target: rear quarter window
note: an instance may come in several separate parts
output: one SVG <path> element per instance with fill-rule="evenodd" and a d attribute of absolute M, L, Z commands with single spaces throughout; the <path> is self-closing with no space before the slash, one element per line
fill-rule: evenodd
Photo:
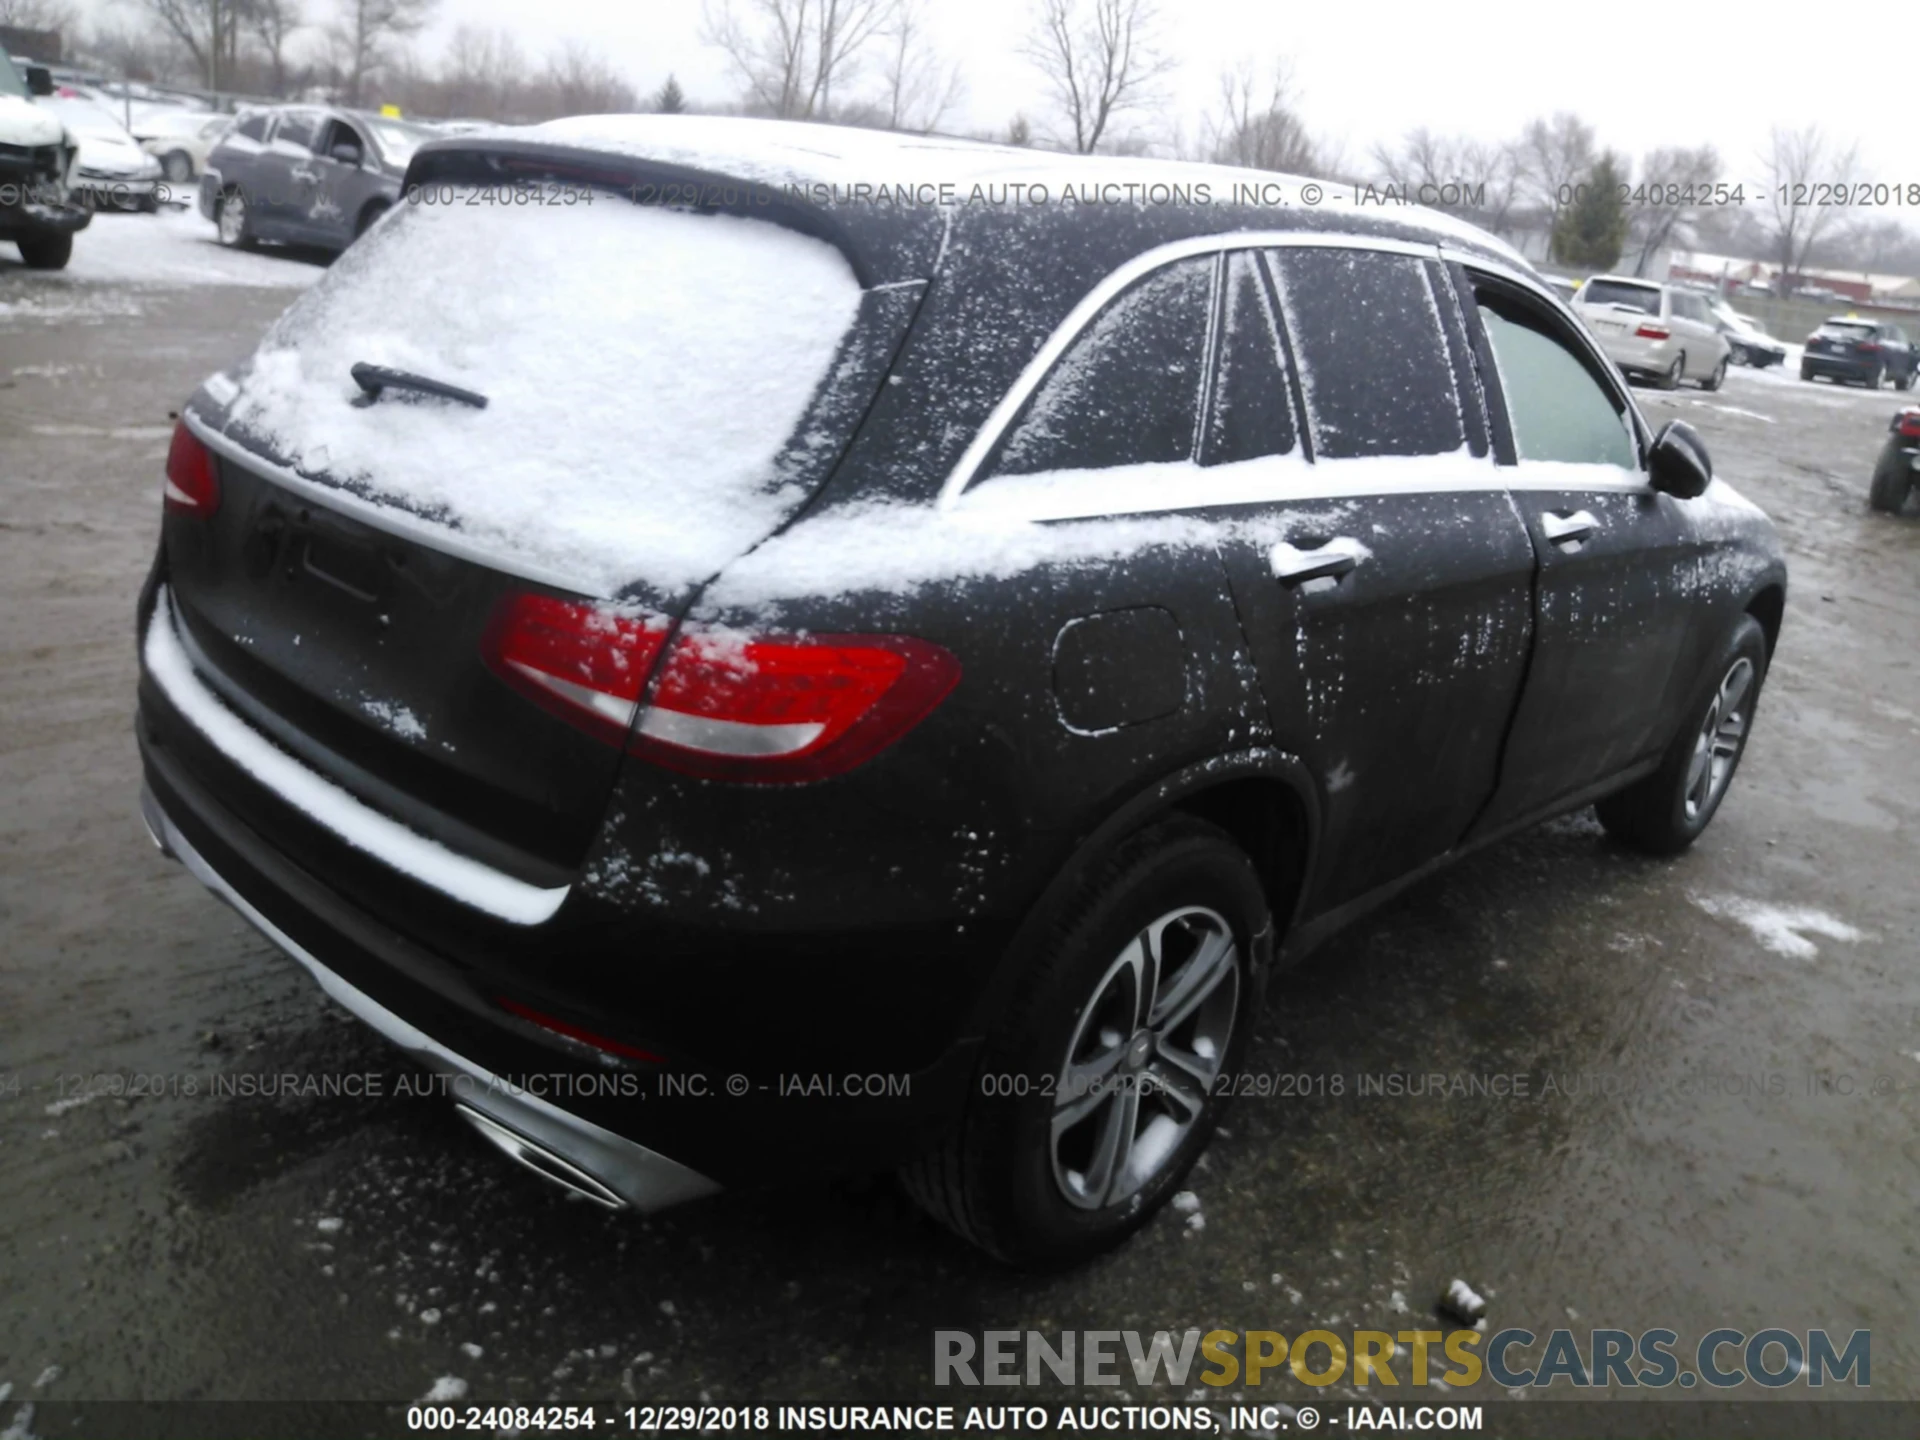
<path fill-rule="evenodd" d="M 1186 461 L 1192 458 L 1212 285 L 1212 255 L 1169 263 L 1142 279 L 1110 302 L 1077 336 L 1027 400 L 987 470 L 987 476 L 1008 476 Z"/>
<path fill-rule="evenodd" d="M 1269 251 L 1297 364 L 1316 457 L 1331 459 L 1448 454 L 1467 444 L 1455 379 L 1444 336 L 1438 300 L 1426 265 L 1418 257 L 1355 249 L 1300 247 Z"/>

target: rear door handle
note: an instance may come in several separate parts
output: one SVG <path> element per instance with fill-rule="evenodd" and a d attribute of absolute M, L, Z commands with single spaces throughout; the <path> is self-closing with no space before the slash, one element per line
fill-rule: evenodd
<path fill-rule="evenodd" d="M 1301 550 L 1286 542 L 1276 543 L 1270 552 L 1270 567 L 1275 578 L 1290 586 L 1321 578 L 1339 578 L 1354 569 L 1372 553 L 1363 543 L 1349 537 L 1339 536 L 1314 549 Z"/>
<path fill-rule="evenodd" d="M 1557 546 L 1577 544 L 1590 538 L 1600 523 L 1589 511 L 1580 510 L 1567 514 L 1545 511 L 1540 518 L 1541 529 L 1548 542 Z"/>

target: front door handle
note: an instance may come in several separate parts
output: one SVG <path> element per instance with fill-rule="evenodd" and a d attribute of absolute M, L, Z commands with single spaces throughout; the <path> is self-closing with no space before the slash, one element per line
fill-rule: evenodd
<path fill-rule="evenodd" d="M 1314 549 L 1301 550 L 1286 542 L 1276 543 L 1270 552 L 1270 567 L 1275 578 L 1291 587 L 1316 579 L 1341 577 L 1356 568 L 1361 561 L 1370 557 L 1371 552 L 1363 543 L 1349 537 L 1339 536 Z"/>
<path fill-rule="evenodd" d="M 1567 514 L 1545 511 L 1540 518 L 1542 533 L 1548 542 L 1557 546 L 1567 546 L 1587 541 L 1599 525 L 1599 521 L 1588 511 L 1580 510 Z"/>

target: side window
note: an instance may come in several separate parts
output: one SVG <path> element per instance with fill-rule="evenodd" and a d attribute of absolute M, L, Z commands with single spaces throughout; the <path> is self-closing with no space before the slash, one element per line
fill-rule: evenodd
<path fill-rule="evenodd" d="M 1394 455 L 1437 455 L 1461 450 L 1466 442 L 1456 385 L 1444 337 L 1439 306 L 1426 266 L 1418 257 L 1355 249 L 1290 247 L 1269 252 L 1278 279 L 1286 323 L 1297 361 L 1316 457 L 1334 459 Z"/>
<path fill-rule="evenodd" d="M 1638 469 L 1637 449 L 1624 412 L 1614 395 L 1594 376 L 1550 318 L 1520 300 L 1489 287 L 1475 287 L 1479 313 L 1493 353 L 1519 460 L 1613 465 L 1630 472 Z"/>
<path fill-rule="evenodd" d="M 1114 299 L 1084 328 L 1027 401 L 985 472 L 988 477 L 1190 460 L 1192 456 L 1215 261 L 1210 255 L 1176 262 L 1154 271 Z"/>
<path fill-rule="evenodd" d="M 273 136 L 275 142 L 311 148 L 316 126 L 316 117 L 310 112 L 290 111 L 283 112 Z"/>
<path fill-rule="evenodd" d="M 1289 453 L 1295 446 L 1295 429 L 1283 366 L 1278 323 L 1267 287 L 1253 252 L 1236 250 L 1228 255 L 1214 386 L 1203 439 L 1202 464 L 1213 465 Z"/>
<path fill-rule="evenodd" d="M 237 133 L 256 142 L 265 142 L 269 117 L 266 112 L 253 112 L 241 119 L 235 128 Z"/>

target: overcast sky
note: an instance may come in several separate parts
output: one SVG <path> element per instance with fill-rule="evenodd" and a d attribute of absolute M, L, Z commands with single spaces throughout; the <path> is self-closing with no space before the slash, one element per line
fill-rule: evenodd
<path fill-rule="evenodd" d="M 1360 162 L 1374 142 L 1419 124 L 1493 139 L 1513 133 L 1531 116 L 1570 108 L 1597 125 L 1603 143 L 1637 156 L 1654 145 L 1716 143 L 1726 161 L 1730 178 L 1762 179 L 1756 155 L 1773 123 L 1818 123 L 1834 134 L 1858 140 L 1870 175 L 1884 181 L 1920 180 L 1920 144 L 1900 66 L 1842 50 L 1854 30 L 1866 52 L 1897 39 L 1890 12 L 1844 9 L 1808 35 L 1806 11 L 1694 4 L 1636 11 L 1553 4 L 1414 5 L 1395 0 L 1293 5 L 1251 0 L 1162 0 L 1166 47 L 1181 63 L 1169 86 L 1169 113 L 1194 130 L 1195 116 L 1216 103 L 1218 72 L 1241 58 L 1287 57 L 1293 64 L 1304 119 Z M 569 35 L 590 41 L 639 86 L 652 89 L 672 70 L 694 100 L 729 100 L 738 90 L 719 52 L 699 42 L 699 0 L 522 0 L 443 0 L 421 46 L 431 55 L 462 22 L 507 29 L 535 56 Z M 1017 53 L 1036 0 L 930 0 L 939 47 L 962 64 L 968 93 L 952 128 L 1002 130 L 1017 111 L 1039 120 L 1046 107 L 1037 77 Z"/>

